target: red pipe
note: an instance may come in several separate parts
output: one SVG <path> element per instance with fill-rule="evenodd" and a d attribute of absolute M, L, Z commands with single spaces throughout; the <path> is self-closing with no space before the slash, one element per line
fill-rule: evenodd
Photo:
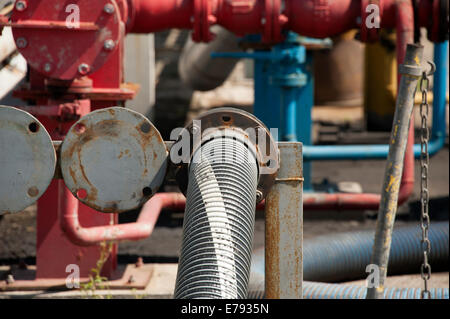
<path fill-rule="evenodd" d="M 286 2 L 286 12 L 288 12 L 288 25 L 289 29 L 302 35 L 317 38 L 323 38 L 340 34 L 346 31 L 359 26 L 357 19 L 361 14 L 361 0 L 357 1 L 351 0 L 327 1 L 295 1 L 291 0 Z"/>
<path fill-rule="evenodd" d="M 304 208 L 318 210 L 332 209 L 337 210 L 354 210 L 365 209 L 378 210 L 381 196 L 377 194 L 354 194 L 339 193 L 335 194 L 304 194 Z M 406 44 L 414 42 L 414 21 L 413 8 L 410 1 L 406 0 L 397 0 L 395 3 L 395 15 L 397 35 L 397 59 L 398 65 L 403 63 L 406 51 Z M 414 186 L 414 119 L 412 115 L 410 123 L 407 147 L 405 154 L 404 164 L 398 199 L 398 205 L 404 204 L 413 192 Z M 398 83 L 400 83 L 400 73 L 398 73 Z"/>
<path fill-rule="evenodd" d="M 204 24 L 217 23 L 238 34 L 251 33 L 262 33 L 267 34 L 267 23 L 276 24 L 305 36 L 320 38 L 336 35 L 358 26 L 365 29 L 365 21 L 361 21 L 361 17 L 365 17 L 365 4 L 379 3 L 382 27 L 397 27 L 397 57 L 399 66 L 403 61 L 407 43 L 413 43 L 414 18 L 411 0 L 342 0 L 338 1 L 316 0 L 307 1 L 285 0 L 285 11 L 274 18 L 272 14 L 268 14 L 267 1 L 261 0 L 235 1 L 213 0 L 209 1 L 193 0 L 169 0 L 164 2 L 144 0 L 128 0 L 132 2 L 134 20 L 131 24 L 130 32 L 151 32 L 171 27 L 188 28 L 195 28 L 195 23 L 200 23 L 196 17 L 203 16 L 194 14 L 201 9 L 206 12 Z M 309 194 L 304 196 L 304 209 L 378 209 L 380 198 L 379 194 L 354 194 L 338 193 L 336 194 Z M 407 148 L 405 155 L 404 168 L 399 192 L 398 205 L 404 203 L 413 192 L 414 180 L 414 156 L 413 152 L 414 134 L 413 117 L 410 126 Z M 277 39 L 277 35 L 273 35 L 272 39 Z M 280 0 L 272 0 L 277 4 Z"/>
<path fill-rule="evenodd" d="M 404 61 L 407 43 L 414 43 L 414 11 L 410 0 L 396 0 L 396 19 L 397 23 L 396 27 L 397 33 L 397 63 L 399 67 Z M 399 205 L 407 200 L 412 195 L 414 187 L 414 138 L 414 113 L 411 117 L 409 129 L 408 142 L 406 148 L 402 178 L 400 186 L 398 201 Z M 399 71 L 398 74 L 398 83 L 399 85 L 401 76 Z"/>
<path fill-rule="evenodd" d="M 137 33 L 146 33 L 160 31 L 166 29 L 173 28 L 188 29 L 192 28 L 191 16 L 192 18 L 194 11 L 193 0 L 169 0 L 159 1 L 137 0 L 128 0 L 129 2 L 128 8 L 129 14 L 129 26 L 130 32 Z"/>
<path fill-rule="evenodd" d="M 341 0 L 337 1 L 325 0 L 284 0 L 284 10 L 282 0 L 167 0 L 163 1 L 151 0 L 128 0 L 128 14 L 127 31 L 135 33 L 146 33 L 159 31 L 172 28 L 193 29 L 199 41 L 210 41 L 208 28 L 212 25 L 217 24 L 238 35 L 261 33 L 267 42 L 282 42 L 282 30 L 291 30 L 305 36 L 317 38 L 324 38 L 340 34 L 353 28 L 366 29 L 364 18 L 368 15 L 365 11 L 367 4 L 378 4 L 380 9 L 381 27 L 395 27 L 396 23 L 396 0 Z M 430 11 L 429 7 L 423 6 L 424 10 Z"/>
<path fill-rule="evenodd" d="M 185 199 L 183 195 L 179 193 L 157 193 L 144 205 L 136 222 L 116 225 L 110 225 L 85 228 L 79 223 L 78 210 L 78 201 L 65 186 L 63 181 L 59 181 L 60 194 L 58 208 L 60 227 L 71 242 L 80 246 L 88 246 L 97 244 L 106 241 L 140 240 L 146 238 L 151 235 L 157 220 L 162 209 L 171 209 L 180 210 L 184 209 L 185 203 Z"/>

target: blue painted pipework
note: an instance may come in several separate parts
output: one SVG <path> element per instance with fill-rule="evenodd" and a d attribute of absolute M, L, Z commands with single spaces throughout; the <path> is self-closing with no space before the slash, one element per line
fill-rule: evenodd
<path fill-rule="evenodd" d="M 446 91 L 448 71 L 448 59 L 447 55 L 448 45 L 448 41 L 440 43 L 435 43 L 434 50 L 434 61 L 436 65 L 436 71 L 434 75 L 433 100 L 433 122 L 431 134 L 431 138 L 428 149 L 430 157 L 434 155 L 445 145 L 446 131 Z M 304 146 L 303 151 L 304 161 L 319 160 L 339 160 L 352 159 L 356 160 L 365 159 L 386 159 L 389 149 L 388 145 L 349 145 L 339 146 Z M 414 154 L 416 158 L 420 158 L 420 145 L 416 144 L 414 147 Z"/>
<path fill-rule="evenodd" d="M 436 71 L 433 76 L 434 80 L 433 89 L 433 122 L 431 132 L 431 139 L 428 146 L 428 151 L 430 155 L 434 155 L 444 146 L 446 137 L 446 94 L 448 75 L 448 58 L 447 54 L 448 50 L 448 41 L 439 43 L 435 43 L 434 50 L 434 61 L 436 65 Z M 416 157 L 420 157 L 420 145 L 414 145 L 414 153 Z"/>
<path fill-rule="evenodd" d="M 303 249 L 303 277 L 305 281 L 324 282 L 338 282 L 362 279 L 367 278 L 366 267 L 371 262 L 371 254 L 374 238 L 374 231 L 366 230 L 318 236 L 305 241 Z M 394 275 L 419 272 L 423 259 L 423 252 L 420 242 L 420 226 L 397 227 L 393 233 L 388 268 L 389 275 Z M 449 228 L 448 221 L 432 223 L 429 230 L 429 237 L 432 247 L 429 261 L 434 270 L 447 270 L 449 265 Z M 264 275 L 264 247 L 253 251 L 251 271 L 259 275 Z"/>
<path fill-rule="evenodd" d="M 312 122 L 311 114 L 313 105 L 314 86 L 312 53 L 306 51 L 302 43 L 321 40 L 300 37 L 290 31 L 285 42 L 273 47 L 271 51 L 256 51 L 252 53 L 213 53 L 214 57 L 249 58 L 254 59 L 254 89 L 255 95 L 254 114 L 264 122 L 268 128 L 279 128 L 277 139 L 285 141 L 299 141 L 303 143 L 304 175 L 305 181 L 303 188 L 307 191 L 312 189 L 311 180 L 311 160 L 343 160 L 386 159 L 389 151 L 389 145 L 312 145 L 312 138 L 311 134 Z M 434 98 L 433 105 L 433 122 L 430 141 L 428 149 L 430 156 L 434 155 L 444 146 L 446 135 L 446 90 L 448 63 L 447 57 L 448 41 L 441 43 L 436 43 L 434 57 L 436 68 L 433 91 Z M 420 145 L 415 144 L 414 149 L 415 158 L 420 158 Z M 249 36 L 250 41 L 260 41 L 257 36 Z"/>
<path fill-rule="evenodd" d="M 275 46 L 269 51 L 256 51 L 252 53 L 214 53 L 212 57 L 249 58 L 254 60 L 254 114 L 269 128 L 278 128 L 278 135 L 273 137 L 281 141 L 300 141 L 305 145 L 312 145 L 311 131 L 312 125 L 311 115 L 313 103 L 313 88 L 312 55 L 300 44 L 305 42 L 324 43 L 329 43 L 329 40 L 318 40 L 301 37 L 290 31 L 284 42 Z M 310 162 L 305 162 L 303 166 L 304 184 L 304 190 L 312 190 Z M 260 42 L 260 36 L 248 36 L 245 41 Z"/>
<path fill-rule="evenodd" d="M 303 281 L 303 299 L 366 299 L 367 288 L 364 286 L 333 284 L 315 282 Z M 391 287 L 384 290 L 384 299 L 421 299 L 421 288 L 399 288 Z M 248 299 L 264 299 L 264 280 L 260 280 L 259 284 L 254 284 L 249 291 L 248 295 Z M 449 299 L 449 288 L 430 288 L 430 299 Z"/>
<path fill-rule="evenodd" d="M 304 284 L 303 288 L 304 298 L 312 298 L 316 299 L 327 298 L 364 298 L 367 288 L 347 285 L 340 285 L 318 282 L 338 282 L 352 280 L 363 279 L 367 277 L 366 268 L 370 261 L 374 237 L 374 231 L 358 231 L 353 232 L 319 236 L 305 241 L 303 251 L 303 274 Z M 412 273 L 418 273 L 423 259 L 423 253 L 420 241 L 420 226 L 397 227 L 393 234 L 388 268 L 390 275 Z M 449 263 L 449 234 L 448 221 L 432 223 L 429 230 L 429 237 L 432 247 L 429 261 L 434 270 L 447 270 Z M 264 289 L 264 275 L 265 269 L 264 248 L 259 248 L 252 254 L 252 261 L 249 291 L 261 293 Z M 385 290 L 385 297 L 390 298 L 420 298 L 420 289 L 412 288 L 391 288 Z M 432 298 L 449 298 L 449 288 L 438 288 L 432 291 Z"/>

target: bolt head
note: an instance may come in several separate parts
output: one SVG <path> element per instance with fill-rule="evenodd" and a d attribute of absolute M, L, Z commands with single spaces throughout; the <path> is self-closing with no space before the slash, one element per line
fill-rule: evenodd
<path fill-rule="evenodd" d="M 84 64 L 80 64 L 78 68 L 78 72 L 82 75 L 86 75 L 90 70 L 90 66 L 88 64 L 82 63 Z"/>
<path fill-rule="evenodd" d="M 15 6 L 16 10 L 22 12 L 20 11 L 24 11 L 27 7 L 27 2 L 23 0 L 20 0 L 19 2 L 18 0 Z"/>
<path fill-rule="evenodd" d="M 52 68 L 50 63 L 46 63 L 44 66 L 44 70 L 47 74 L 48 73 L 50 72 Z"/>
<path fill-rule="evenodd" d="M 263 16 L 263 18 L 261 18 L 261 24 L 264 25 L 266 24 L 266 20 Z"/>
<path fill-rule="evenodd" d="M 192 134 L 198 134 L 200 132 L 200 128 L 196 125 L 193 125 L 192 128 Z"/>
<path fill-rule="evenodd" d="M 108 14 L 110 14 L 114 13 L 115 9 L 114 10 L 114 5 L 110 3 L 109 3 L 105 5 L 104 8 L 104 12 Z"/>
<path fill-rule="evenodd" d="M 17 48 L 22 49 L 26 47 L 27 47 L 27 41 L 24 37 L 20 37 L 16 40 L 16 44 Z"/>
<path fill-rule="evenodd" d="M 263 199 L 263 194 L 262 192 L 258 190 L 256 193 L 256 201 L 259 202 Z"/>
<path fill-rule="evenodd" d="M 112 40 L 106 40 L 104 43 L 104 49 L 108 51 L 112 51 L 115 47 L 115 42 Z"/>

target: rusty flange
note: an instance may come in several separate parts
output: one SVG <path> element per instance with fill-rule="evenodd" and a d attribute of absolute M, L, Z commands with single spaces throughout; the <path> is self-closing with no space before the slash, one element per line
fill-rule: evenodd
<path fill-rule="evenodd" d="M 21 211 L 35 202 L 45 191 L 49 185 L 54 175 L 56 162 L 56 156 L 50 136 L 43 126 L 35 117 L 24 111 L 12 107 L 0 106 L 0 215 L 8 212 L 12 213 Z"/>
<path fill-rule="evenodd" d="M 101 212 L 118 213 L 137 208 L 143 204 L 158 190 L 164 179 L 166 172 L 168 151 L 160 134 L 150 121 L 139 113 L 120 107 L 112 107 L 93 112 L 83 117 L 71 127 L 61 147 L 61 170 L 66 185 L 75 196 L 85 204 Z"/>
<path fill-rule="evenodd" d="M 278 147 L 270 132 L 264 124 L 252 114 L 235 108 L 218 108 L 213 110 L 206 112 L 189 124 L 180 134 L 177 141 L 173 145 L 170 150 L 172 163 L 177 181 L 182 192 L 186 194 L 188 182 L 188 172 L 190 160 L 195 150 L 207 140 L 213 136 L 217 136 L 214 131 L 233 131 L 244 139 L 250 149 L 255 149 L 259 170 L 259 176 L 257 190 L 257 201 L 260 202 L 266 197 L 275 180 L 279 167 L 279 152 Z M 186 144 L 182 142 L 187 138 L 189 139 L 190 155 L 181 161 L 174 161 L 180 151 Z"/>

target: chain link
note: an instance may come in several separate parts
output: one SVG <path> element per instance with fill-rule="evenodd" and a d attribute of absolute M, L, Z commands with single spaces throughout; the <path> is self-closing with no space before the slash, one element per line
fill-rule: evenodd
<path fill-rule="evenodd" d="M 421 147 L 420 161 L 421 167 L 421 180 L 420 184 L 421 188 L 421 218 L 420 218 L 422 234 L 421 244 L 423 252 L 423 262 L 420 269 L 421 274 L 424 284 L 424 288 L 421 293 L 421 299 L 430 298 L 430 292 L 428 289 L 428 281 L 431 277 L 431 267 L 428 260 L 431 250 L 431 243 L 428 237 L 428 233 L 430 224 L 429 207 L 428 173 L 429 165 L 429 155 L 428 150 L 429 132 L 428 123 L 429 107 L 427 94 L 429 89 L 429 80 L 425 71 L 424 70 L 420 83 L 420 90 L 422 94 L 422 101 L 420 105 L 421 127 L 420 141 Z"/>

